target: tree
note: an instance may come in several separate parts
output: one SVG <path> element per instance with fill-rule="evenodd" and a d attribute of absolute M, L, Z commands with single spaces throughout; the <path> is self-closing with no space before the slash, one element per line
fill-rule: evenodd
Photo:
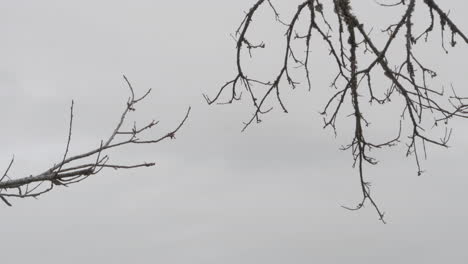
<path fill-rule="evenodd" d="M 245 122 L 242 132 L 254 122 L 260 122 L 262 116 L 271 111 L 273 107 L 267 107 L 267 99 L 274 97 L 280 108 L 287 114 L 287 108 L 281 97 L 281 88 L 285 82 L 294 89 L 299 83 L 291 76 L 292 68 L 297 66 L 304 69 L 309 91 L 313 86 L 309 67 L 312 37 L 319 36 L 327 46 L 338 72 L 330 85 L 337 91 L 329 99 L 321 113 L 324 117 L 324 128 L 330 127 L 336 132 L 337 117 L 343 114 L 343 104 L 348 100 L 352 103 L 351 115 L 354 119 L 354 136 L 351 142 L 341 149 L 351 151 L 354 162 L 353 167 L 357 166 L 362 195 L 362 200 L 354 207 L 344 207 L 350 210 L 360 210 L 368 201 L 373 207 L 384 224 L 384 213 L 371 195 L 370 185 L 364 174 L 364 164 L 376 165 L 378 161 L 369 155 L 370 150 L 394 146 L 402 141 L 402 126 L 409 126 L 406 154 L 415 156 L 418 176 L 423 172 L 420 163 L 421 154 L 426 154 L 426 143 L 446 148 L 452 132 L 446 125 L 451 118 L 468 118 L 468 110 L 467 97 L 458 96 L 454 89 L 448 95 L 443 91 L 429 87 L 429 79 L 436 77 L 436 72 L 425 66 L 420 58 L 414 52 L 420 42 L 427 41 L 429 36 L 438 28 L 441 33 L 443 50 L 447 52 L 447 43 L 454 47 L 459 40 L 464 45 L 468 44 L 468 38 L 435 0 L 402 0 L 392 4 L 376 3 L 382 7 L 392 10 L 402 8 L 402 16 L 382 31 L 386 36 L 385 46 L 379 47 L 371 33 L 371 26 L 365 24 L 353 11 L 352 0 L 334 0 L 323 3 L 319 0 L 305 0 L 300 3 L 289 21 L 283 20 L 272 0 L 256 0 L 245 16 L 235 33 L 236 45 L 236 72 L 234 78 L 224 84 L 213 98 L 204 95 L 208 104 L 219 103 L 230 104 L 241 99 L 241 88 L 247 91 L 248 99 L 254 106 L 252 117 Z M 285 27 L 284 48 L 281 58 L 283 62 L 277 74 L 267 81 L 247 75 L 243 62 L 247 52 L 251 56 L 254 49 L 265 48 L 265 43 L 254 43 L 248 33 L 255 27 L 254 21 L 261 9 L 270 9 L 277 21 Z M 366 133 L 366 128 L 370 123 L 363 111 L 363 106 L 375 104 L 385 105 L 395 98 L 399 98 L 403 102 L 400 111 L 400 125 L 397 136 L 381 143 L 370 142 Z M 416 11 L 427 9 L 428 26 L 421 32 L 416 32 L 413 16 Z M 390 86 L 384 93 L 374 88 L 373 81 L 380 74 L 389 79 Z M 392 64 L 389 49 L 396 46 L 405 50 L 405 56 L 398 64 Z M 445 133 L 440 140 L 428 134 L 428 130 L 435 126 L 445 128 Z M 301 17 L 306 17 L 307 31 L 300 33 L 296 32 Z M 292 44 L 301 40 L 305 49 L 304 54 L 299 54 Z M 450 40 L 444 39 L 447 30 L 450 34 Z M 365 64 L 365 58 L 370 59 L 370 63 Z M 227 101 L 222 101 L 223 96 L 227 97 Z M 438 19 L 440 26 L 436 25 Z"/>
<path fill-rule="evenodd" d="M 41 195 L 50 191 L 56 186 L 68 186 L 82 181 L 93 175 L 98 174 L 103 168 L 122 169 L 132 169 L 142 167 L 150 167 L 156 164 L 152 162 L 150 163 L 146 162 L 132 165 L 110 163 L 109 151 L 117 151 L 120 147 L 133 144 L 138 145 L 155 144 L 167 139 L 174 139 L 175 135 L 184 124 L 188 118 L 191 108 L 189 107 L 186 114 L 177 127 L 168 133 L 160 137 L 145 139 L 140 138 L 143 132 L 151 129 L 159 123 L 154 120 L 143 126 L 138 128 L 135 122 L 133 128 L 129 131 L 124 130 L 123 126 L 127 120 L 127 114 L 135 110 L 136 104 L 145 99 L 150 93 L 151 89 L 147 90 L 142 96 L 137 97 L 131 84 L 125 76 L 123 77 L 129 89 L 130 96 L 116 126 L 110 135 L 106 140 L 102 140 L 98 146 L 86 152 L 69 157 L 70 144 L 72 139 L 72 134 L 74 111 L 74 104 L 72 100 L 70 111 L 70 119 L 67 142 L 63 156 L 59 161 L 41 173 L 24 177 L 17 178 L 10 176 L 10 171 L 14 162 L 14 156 L 11 160 L 4 173 L 0 178 L 0 199 L 9 206 L 12 206 L 8 198 L 36 198 Z"/>

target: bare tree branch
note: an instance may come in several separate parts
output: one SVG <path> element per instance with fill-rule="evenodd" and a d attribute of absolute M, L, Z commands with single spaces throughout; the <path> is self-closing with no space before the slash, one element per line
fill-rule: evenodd
<path fill-rule="evenodd" d="M 354 162 L 358 169 L 363 200 L 355 207 L 344 207 L 353 210 L 361 209 L 366 202 L 370 203 L 384 224 L 384 214 L 371 195 L 369 182 L 365 179 L 364 170 L 365 164 L 375 165 L 378 161 L 368 155 L 372 149 L 394 146 L 402 140 L 402 126 L 409 126 L 411 132 L 408 136 L 407 147 L 407 154 L 415 157 L 418 176 L 423 173 L 420 160 L 423 153 L 426 157 L 426 144 L 447 147 L 452 130 L 446 126 L 451 118 L 468 118 L 468 110 L 467 97 L 459 97 L 453 88 L 453 96 L 447 96 L 441 91 L 429 87 L 428 80 L 436 77 L 437 73 L 424 65 L 414 52 L 415 46 L 422 36 L 428 37 L 435 28 L 434 19 L 439 18 L 442 37 L 442 47 L 446 51 L 444 32 L 449 31 L 451 35 L 450 46 L 457 45 L 456 38 L 461 38 L 466 46 L 468 39 L 460 28 L 434 0 L 404 0 L 391 2 L 373 1 L 383 8 L 403 7 L 404 11 L 397 21 L 381 31 L 386 35 L 385 45 L 380 48 L 375 43 L 371 34 L 371 27 L 365 25 L 353 12 L 351 0 L 335 0 L 324 3 L 319 0 L 305 0 L 300 3 L 292 14 L 292 19 L 285 23 L 272 1 L 256 0 L 245 16 L 236 33 L 237 40 L 236 53 L 237 74 L 235 78 L 222 86 L 213 98 L 205 97 L 209 104 L 221 101 L 223 96 L 227 96 L 229 104 L 240 99 L 241 88 L 245 88 L 250 95 L 249 100 L 254 104 L 253 115 L 244 124 L 243 131 L 255 121 L 259 122 L 262 115 L 271 111 L 273 107 L 264 105 L 268 98 L 275 95 L 280 108 L 287 113 L 280 91 L 280 84 L 284 79 L 293 89 L 299 84 L 290 76 L 290 69 L 297 66 L 305 69 L 305 75 L 309 91 L 312 87 L 311 73 L 308 67 L 310 53 L 313 49 L 309 42 L 316 32 L 327 46 L 338 71 L 331 85 L 337 92 L 329 98 L 322 112 L 324 116 L 324 128 L 331 127 L 336 134 L 336 123 L 347 99 L 351 102 L 355 123 L 353 140 L 341 149 L 351 151 Z M 284 58 L 278 74 L 266 81 L 247 76 L 242 65 L 243 48 L 250 50 L 257 47 L 250 44 L 248 32 L 256 25 L 252 22 L 261 8 L 271 8 L 277 21 L 286 28 Z M 366 136 L 366 129 L 370 124 L 362 110 L 362 106 L 366 103 L 371 106 L 375 102 L 379 104 L 388 104 L 394 97 L 402 98 L 404 102 L 399 116 L 401 120 L 397 137 L 378 143 L 370 142 Z M 413 14 L 424 7 L 429 9 L 430 25 L 421 33 L 415 34 Z M 379 97 L 372 80 L 381 72 L 391 81 L 391 87 Z M 392 65 L 388 56 L 390 48 L 400 46 L 400 39 L 404 44 L 405 58 L 398 64 Z M 306 32 L 293 34 L 297 29 L 297 20 L 306 14 L 308 26 Z M 434 126 L 445 127 L 445 135 L 440 138 L 433 137 L 427 132 Z M 305 48 L 305 54 L 301 55 L 293 50 L 293 41 L 303 41 Z M 371 56 L 371 64 L 358 67 L 364 59 Z M 253 84 L 266 87 L 263 93 L 253 89 Z M 329 13 L 336 15 L 336 23 L 330 23 Z M 427 124 L 427 118 L 434 120 L 432 124 Z M 367 95 L 362 89 L 369 91 Z"/>
<path fill-rule="evenodd" d="M 137 164 L 130 165 L 120 164 L 109 164 L 109 154 L 105 154 L 112 150 L 117 151 L 119 147 L 132 144 L 151 144 L 160 142 L 166 139 L 174 139 L 175 135 L 186 122 L 190 113 L 191 108 L 189 107 L 184 117 L 180 122 L 175 129 L 162 136 L 148 139 L 140 139 L 139 137 L 143 131 L 152 129 L 159 122 L 153 121 L 136 130 L 136 123 L 131 131 L 121 131 L 122 127 L 127 119 L 127 114 L 131 111 L 135 111 L 136 104 L 146 98 L 152 90 L 150 89 L 140 97 L 135 97 L 135 93 L 133 87 L 125 75 L 123 77 L 130 91 L 130 96 L 116 126 L 108 138 L 100 143 L 99 147 L 93 149 L 89 151 L 68 157 L 71 143 L 74 112 L 74 102 L 72 101 L 70 112 L 70 120 L 66 147 L 63 157 L 60 161 L 41 173 L 24 177 L 15 178 L 8 176 L 14 160 L 12 159 L 3 175 L 0 179 L 0 199 L 11 207 L 11 203 L 7 199 L 7 197 L 15 197 L 22 198 L 31 197 L 36 198 L 41 195 L 50 191 L 56 186 L 62 185 L 65 186 L 80 182 L 87 178 L 100 172 L 103 168 L 122 169 L 130 169 L 155 166 L 155 162 L 144 162 Z M 94 162 L 89 162 L 90 157 L 94 159 Z"/>

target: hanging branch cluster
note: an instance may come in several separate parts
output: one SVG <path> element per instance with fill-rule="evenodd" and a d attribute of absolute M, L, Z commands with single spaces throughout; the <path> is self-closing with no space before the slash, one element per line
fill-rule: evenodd
<path fill-rule="evenodd" d="M 368 31 L 370 29 L 354 14 L 350 0 L 339 0 L 327 1 L 326 6 L 318 0 L 307 0 L 299 4 L 290 21 L 284 23 L 271 0 L 257 0 L 246 14 L 236 33 L 236 56 L 237 72 L 234 78 L 223 85 L 213 99 L 205 95 L 208 104 L 216 103 L 225 104 L 241 99 L 241 90 L 246 89 L 254 106 L 253 115 L 244 125 L 243 131 L 255 121 L 260 122 L 260 117 L 272 110 L 271 106 L 267 107 L 265 101 L 271 97 L 275 97 L 283 111 L 288 113 L 281 96 L 281 83 L 287 82 L 294 89 L 298 84 L 290 74 L 290 68 L 297 67 L 304 68 L 309 90 L 312 88 L 309 66 L 311 50 L 311 39 L 315 34 L 324 41 L 337 68 L 337 74 L 331 85 L 336 91 L 326 104 L 322 112 L 324 116 L 324 127 L 330 127 L 336 132 L 336 122 L 345 101 L 350 100 L 352 107 L 352 116 L 355 120 L 354 137 L 351 143 L 343 148 L 351 150 L 354 162 L 358 167 L 363 200 L 355 207 L 346 209 L 355 210 L 362 208 L 367 200 L 374 207 L 383 223 L 384 215 L 371 195 L 369 182 L 364 178 L 363 167 L 365 163 L 374 164 L 378 162 L 367 154 L 372 149 L 392 146 L 401 141 L 402 123 L 409 125 L 410 130 L 407 155 L 415 155 L 418 176 L 423 172 L 420 165 L 420 152 L 426 153 L 426 143 L 446 147 L 452 131 L 447 128 L 447 121 L 454 117 L 468 118 L 467 98 L 459 97 L 452 88 L 453 95 L 447 97 L 443 91 L 430 88 L 427 83 L 428 79 L 436 77 L 436 72 L 426 67 L 413 51 L 416 43 L 422 39 L 427 41 L 428 36 L 435 30 L 435 20 L 440 21 L 440 30 L 442 37 L 442 47 L 446 52 L 446 31 L 450 33 L 450 45 L 455 46 L 458 40 L 468 45 L 468 38 L 438 5 L 435 0 L 403 0 L 393 4 L 378 4 L 386 8 L 400 7 L 404 10 L 402 16 L 382 32 L 387 33 L 385 45 L 379 48 Z M 283 62 L 278 74 L 268 81 L 264 81 L 248 77 L 243 68 L 243 50 L 247 49 L 249 53 L 256 48 L 264 48 L 265 44 L 254 45 L 246 35 L 253 26 L 253 20 L 260 8 L 267 8 L 272 10 L 276 20 L 286 27 L 285 46 L 282 58 Z M 400 97 L 404 103 L 400 114 L 400 128 L 397 137 L 382 143 L 374 143 L 367 140 L 365 128 L 370 124 L 361 110 L 365 96 L 369 103 L 387 104 L 394 97 Z M 417 3 L 419 9 L 424 8 L 428 10 L 429 25 L 423 32 L 415 33 L 413 17 Z M 401 63 L 394 65 L 389 63 L 388 52 L 391 46 L 402 45 L 395 39 L 403 39 L 403 49 L 406 55 Z M 423 117 L 425 113 L 429 113 L 428 117 L 432 120 L 430 126 L 445 126 L 445 136 L 441 139 L 435 139 L 427 135 L 427 125 Z M 391 83 L 390 87 L 379 96 L 373 85 L 373 77 L 379 73 L 384 75 Z M 296 27 L 301 16 L 307 17 L 307 30 L 303 33 L 296 33 Z M 305 48 L 304 55 L 298 55 L 293 47 L 293 41 L 303 41 Z M 358 65 L 363 55 L 372 56 L 372 62 L 363 66 Z M 335 24 L 329 22 L 330 16 L 335 16 Z M 262 86 L 267 89 L 256 90 L 253 86 Z M 227 95 L 227 102 L 221 102 L 221 98 Z"/>
<path fill-rule="evenodd" d="M 125 131 L 123 127 L 129 113 L 136 110 L 135 106 L 152 92 L 150 88 L 142 97 L 136 97 L 132 85 L 125 76 L 123 76 L 130 92 L 130 96 L 116 126 L 110 136 L 104 142 L 104 140 L 95 148 L 83 153 L 73 156 L 69 156 L 70 143 L 72 138 L 73 116 L 73 111 L 74 105 L 72 101 L 70 112 L 70 119 L 67 142 L 64 154 L 60 161 L 41 173 L 20 178 L 13 178 L 10 173 L 15 158 L 12 158 L 6 170 L 0 178 L 0 199 L 9 206 L 11 206 L 9 199 L 13 197 L 22 198 L 30 197 L 35 198 L 50 191 L 57 186 L 68 186 L 82 181 L 91 176 L 99 173 L 103 168 L 122 169 L 132 169 L 142 167 L 150 167 L 156 165 L 152 161 L 151 163 L 145 162 L 132 165 L 127 165 L 111 163 L 109 155 L 110 151 L 116 151 L 120 148 L 126 145 L 137 144 L 154 144 L 162 141 L 166 139 L 174 139 L 176 134 L 186 121 L 190 112 L 190 106 L 188 109 L 185 116 L 175 129 L 165 135 L 151 139 L 143 139 L 139 137 L 145 132 L 152 129 L 158 122 L 154 120 L 138 129 L 135 122 L 131 131 Z"/>

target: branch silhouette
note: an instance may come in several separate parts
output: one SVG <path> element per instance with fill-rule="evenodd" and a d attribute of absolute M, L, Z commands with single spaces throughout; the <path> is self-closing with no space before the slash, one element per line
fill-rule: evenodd
<path fill-rule="evenodd" d="M 267 98 L 274 97 L 283 112 L 288 112 L 281 95 L 284 90 L 282 84 L 287 83 L 293 90 L 299 84 L 290 74 L 291 68 L 303 68 L 309 91 L 313 88 L 309 67 L 311 46 L 311 40 L 315 35 L 325 43 L 338 71 L 330 86 L 337 91 L 328 100 L 321 113 L 324 117 L 324 128 L 330 128 L 336 133 L 336 122 L 342 111 L 344 103 L 349 100 L 352 106 L 352 116 L 355 121 L 354 136 L 351 142 L 341 149 L 351 151 L 354 163 L 353 167 L 357 165 L 362 195 L 362 200 L 354 207 L 343 207 L 350 210 L 359 210 L 369 202 L 378 214 L 380 220 L 385 223 L 384 214 L 371 194 L 370 184 L 366 179 L 364 171 L 365 164 L 375 165 L 378 161 L 370 156 L 369 152 L 374 149 L 394 146 L 402 141 L 402 126 L 409 126 L 411 132 L 408 136 L 406 155 L 415 157 L 418 176 L 423 172 L 420 161 L 421 152 L 426 154 L 426 144 L 446 147 L 452 132 L 446 125 L 451 118 L 468 118 L 468 106 L 466 97 L 459 97 L 453 88 L 453 94 L 447 96 L 443 90 L 437 90 L 429 87 L 428 80 L 436 77 L 437 73 L 424 65 L 414 52 L 417 43 L 427 39 L 436 29 L 435 20 L 439 19 L 443 50 L 447 52 L 447 41 L 450 46 L 457 46 L 457 40 L 464 45 L 468 44 L 468 39 L 460 28 L 434 0 L 403 0 L 393 4 L 376 4 L 393 12 L 398 8 L 403 9 L 401 17 L 382 31 L 386 36 L 385 46 L 379 47 L 370 32 L 372 27 L 367 25 L 353 13 L 351 0 L 334 0 L 323 3 L 319 0 L 308 0 L 300 2 L 289 21 L 282 19 L 272 0 L 256 0 L 245 16 L 235 34 L 236 40 L 236 69 L 235 77 L 222 85 L 214 97 L 204 96 L 208 104 L 230 104 L 241 99 L 241 91 L 245 89 L 249 95 L 247 99 L 254 104 L 253 114 L 244 124 L 242 131 L 246 130 L 252 123 L 261 121 L 261 117 L 271 111 L 273 107 L 267 105 Z M 262 8 L 272 10 L 275 20 L 285 27 L 284 43 L 285 47 L 281 56 L 283 62 L 277 74 L 265 81 L 254 77 L 247 77 L 243 65 L 245 50 L 252 57 L 252 50 L 265 47 L 264 41 L 255 46 L 248 33 L 255 27 L 254 19 Z M 382 143 L 371 142 L 366 135 L 366 129 L 370 124 L 362 110 L 363 105 L 376 103 L 381 105 L 389 103 L 394 97 L 401 98 L 404 103 L 399 114 L 401 118 L 397 136 Z M 423 32 L 415 33 L 413 16 L 415 11 L 427 7 L 430 24 Z M 390 64 L 389 48 L 402 45 L 405 55 L 403 60 L 396 64 Z M 381 72 L 391 82 L 391 86 L 383 93 L 374 88 L 373 81 Z M 433 138 L 426 132 L 434 126 L 445 127 L 445 133 L 442 138 Z M 298 33 L 297 25 L 300 17 L 306 17 L 308 26 L 306 32 Z M 303 54 L 299 54 L 293 47 L 293 42 L 303 42 L 305 47 Z M 371 56 L 371 62 L 366 65 L 363 61 L 364 56 Z M 444 37 L 448 30 L 451 36 L 448 42 Z M 431 121 L 428 125 L 426 114 Z M 331 17 L 336 21 L 331 23 Z M 402 40 L 400 44 L 396 39 Z"/>
<path fill-rule="evenodd" d="M 148 130 L 152 129 L 159 123 L 156 121 L 152 121 L 140 128 L 136 128 L 136 123 L 131 131 L 123 131 L 122 127 L 127 119 L 127 115 L 132 111 L 136 111 L 136 105 L 147 97 L 151 91 L 150 89 L 140 97 L 136 97 L 133 87 L 127 77 L 123 76 L 130 92 L 130 96 L 122 113 L 117 124 L 108 138 L 100 142 L 97 147 L 85 152 L 73 156 L 69 156 L 70 144 L 72 140 L 72 135 L 74 112 L 74 102 L 72 101 L 70 112 L 70 119 L 67 142 L 63 156 L 61 160 L 41 173 L 24 177 L 15 178 L 9 175 L 15 158 L 12 158 L 7 168 L 0 179 L 0 199 L 9 206 L 11 206 L 10 198 L 25 198 L 30 197 L 35 198 L 54 189 L 57 186 L 68 186 L 82 181 L 93 175 L 100 173 L 104 168 L 121 169 L 132 169 L 142 167 L 150 167 L 155 166 L 155 162 L 146 162 L 130 165 L 111 163 L 109 156 L 111 152 L 121 151 L 120 147 L 133 144 L 154 144 L 167 139 L 174 139 L 176 134 L 186 122 L 189 116 L 191 108 L 189 107 L 185 115 L 176 128 L 165 134 L 159 137 L 147 139 L 141 139 L 142 132 Z"/>

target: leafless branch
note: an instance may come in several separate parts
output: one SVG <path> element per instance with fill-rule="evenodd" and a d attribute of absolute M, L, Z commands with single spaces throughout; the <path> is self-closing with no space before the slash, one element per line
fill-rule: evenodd
<path fill-rule="evenodd" d="M 159 122 L 152 121 L 138 130 L 135 123 L 132 131 L 122 131 L 122 127 L 127 119 L 127 114 L 131 111 L 135 111 L 136 104 L 146 98 L 152 90 L 150 89 L 140 97 L 136 97 L 134 89 L 126 76 L 123 76 L 130 92 L 130 96 L 116 126 L 108 138 L 100 143 L 99 147 L 90 150 L 73 156 L 69 156 L 72 134 L 74 111 L 74 102 L 72 101 L 70 112 L 70 120 L 67 141 L 63 157 L 60 161 L 41 173 L 24 177 L 10 177 L 9 175 L 14 159 L 12 159 L 3 175 L 0 179 L 0 199 L 11 207 L 11 204 L 6 198 L 14 197 L 23 198 L 31 197 L 35 198 L 54 189 L 55 186 L 68 186 L 72 184 L 80 182 L 87 178 L 100 172 L 103 168 L 122 169 L 132 169 L 142 167 L 150 167 L 156 164 L 153 162 L 144 162 L 137 164 L 130 165 L 122 164 L 109 164 L 109 154 L 102 155 L 109 152 L 118 150 L 122 146 L 134 144 L 152 144 L 160 142 L 166 139 L 174 139 L 175 135 L 186 122 L 190 113 L 191 108 L 189 107 L 185 115 L 176 128 L 167 133 L 162 136 L 146 139 L 139 139 L 142 132 L 152 129 Z M 89 162 L 89 158 L 93 158 L 95 162 Z"/>
<path fill-rule="evenodd" d="M 322 3 L 318 0 L 306 0 L 301 2 L 294 11 L 289 23 L 279 18 L 279 12 L 272 1 L 256 0 L 245 16 L 236 33 L 237 40 L 236 53 L 237 76 L 223 85 L 212 99 L 205 97 L 209 104 L 221 101 L 223 96 L 227 95 L 229 104 L 239 99 L 240 89 L 245 88 L 250 95 L 249 100 L 254 104 L 253 115 L 244 123 L 243 131 L 255 121 L 259 122 L 262 116 L 273 108 L 266 105 L 266 100 L 274 95 L 281 109 L 287 114 L 286 106 L 281 97 L 281 81 L 285 80 L 294 89 L 298 84 L 291 76 L 290 71 L 293 64 L 304 68 L 309 91 L 312 87 L 311 72 L 308 67 L 310 53 L 313 49 L 309 43 L 315 33 L 324 41 L 338 70 L 331 86 L 337 90 L 327 102 L 322 112 L 325 128 L 330 127 L 336 132 L 336 121 L 348 99 L 351 103 L 355 124 L 353 141 L 342 148 L 351 151 L 355 166 L 357 164 L 363 200 L 355 207 L 344 207 L 355 210 L 362 208 L 368 201 L 376 211 L 380 220 L 384 222 L 384 214 L 370 194 L 370 183 L 364 178 L 364 164 L 376 165 L 377 161 L 368 154 L 373 148 L 391 147 L 402 141 L 402 126 L 409 126 L 411 132 L 408 136 L 407 146 L 407 154 L 415 157 L 418 175 L 422 174 L 420 158 L 423 152 L 426 157 L 426 145 L 430 144 L 446 148 L 451 135 L 451 129 L 447 128 L 447 122 L 452 118 L 468 118 L 468 110 L 467 97 L 458 96 L 453 89 L 453 96 L 447 97 L 443 92 L 429 87 L 429 80 L 436 77 L 437 73 L 424 65 L 414 52 L 415 45 L 423 35 L 426 38 L 435 29 L 435 19 L 439 18 L 442 37 L 447 30 L 451 33 L 450 45 L 455 47 L 457 38 L 461 38 L 466 46 L 468 39 L 460 28 L 434 0 L 404 0 L 385 3 L 374 1 L 379 7 L 391 9 L 397 5 L 405 10 L 397 20 L 382 31 L 386 38 L 385 46 L 379 48 L 371 36 L 372 27 L 366 26 L 353 12 L 351 0 L 335 0 Z M 253 77 L 248 78 L 242 65 L 242 48 L 252 49 L 247 33 L 256 25 L 252 22 L 261 8 L 269 8 L 273 10 L 275 20 L 286 27 L 284 58 L 278 73 L 269 80 L 259 80 Z M 398 136 L 383 143 L 373 143 L 366 138 L 366 129 L 369 125 L 361 106 L 366 102 L 372 107 L 372 103 L 385 104 L 391 101 L 393 97 L 403 98 L 402 112 Z M 423 7 L 429 9 L 430 25 L 421 33 L 415 34 L 413 14 Z M 404 60 L 395 65 L 390 64 L 388 54 L 389 48 L 401 45 L 399 39 L 403 39 L 403 49 L 406 53 Z M 391 81 L 391 86 L 382 96 L 378 96 L 379 91 L 374 88 L 372 79 L 381 72 Z M 304 13 L 308 24 L 307 31 L 302 34 L 298 33 L 293 37 L 298 20 Z M 433 126 L 446 126 L 444 137 L 432 137 L 428 132 Z M 302 57 L 292 49 L 294 41 L 304 41 L 305 53 Z M 261 94 L 252 88 L 254 84 L 268 88 Z M 371 56 L 371 63 L 360 67 L 364 56 Z M 335 24 L 327 17 L 329 13 L 334 13 L 337 19 Z M 429 125 L 424 121 L 427 114 L 435 122 Z M 445 39 L 442 39 L 442 48 L 446 50 Z M 362 86 L 366 86 L 367 95 Z"/>

